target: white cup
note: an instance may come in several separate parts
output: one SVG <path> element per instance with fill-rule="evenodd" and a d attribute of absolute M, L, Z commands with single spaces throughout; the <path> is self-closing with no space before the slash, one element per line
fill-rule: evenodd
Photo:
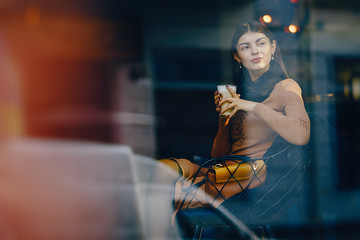
<path fill-rule="evenodd" d="M 236 86 L 234 85 L 218 85 L 217 87 L 217 91 L 222 94 L 222 99 L 228 98 L 232 98 L 232 96 L 231 94 L 226 87 L 227 86 L 231 88 L 236 92 Z M 226 102 L 221 105 L 221 109 L 223 109 L 227 107 L 230 103 Z M 232 109 L 230 109 L 228 110 L 221 115 L 230 115 L 232 111 Z"/>

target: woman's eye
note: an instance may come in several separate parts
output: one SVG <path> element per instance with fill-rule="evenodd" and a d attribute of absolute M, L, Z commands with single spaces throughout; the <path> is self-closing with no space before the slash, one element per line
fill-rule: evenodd
<path fill-rule="evenodd" d="M 243 46 L 239 49 L 244 50 L 245 50 L 249 48 L 248 46 Z"/>

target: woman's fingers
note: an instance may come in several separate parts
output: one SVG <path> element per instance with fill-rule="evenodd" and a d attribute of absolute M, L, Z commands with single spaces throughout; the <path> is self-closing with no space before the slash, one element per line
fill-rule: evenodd
<path fill-rule="evenodd" d="M 233 104 L 230 104 L 226 106 L 227 107 L 222 108 L 220 114 L 222 114 L 229 110 L 235 109 L 233 108 L 237 105 Z"/>
<path fill-rule="evenodd" d="M 222 94 L 218 93 L 219 94 L 214 95 L 214 99 L 216 99 L 214 100 L 222 98 Z"/>
<path fill-rule="evenodd" d="M 214 97 L 216 109 L 217 112 L 221 112 L 219 111 L 221 110 L 219 102 L 222 100 L 222 96 L 217 90 L 214 94 Z"/>
<path fill-rule="evenodd" d="M 215 101 L 215 105 L 218 106 L 220 101 L 221 101 L 221 98 L 216 98 Z"/>
<path fill-rule="evenodd" d="M 221 99 L 223 100 L 219 101 L 219 105 L 221 105 L 226 102 L 232 103 L 233 102 L 233 98 L 224 98 L 226 99 Z"/>
<path fill-rule="evenodd" d="M 227 88 L 230 93 L 231 93 L 232 97 L 238 97 L 238 95 L 236 93 L 231 87 L 227 86 L 226 88 Z"/>

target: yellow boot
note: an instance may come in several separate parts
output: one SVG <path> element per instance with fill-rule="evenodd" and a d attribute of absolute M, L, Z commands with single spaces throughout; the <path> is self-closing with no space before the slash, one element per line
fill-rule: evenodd
<path fill-rule="evenodd" d="M 181 176 L 183 175 L 183 174 L 182 170 L 180 166 L 177 162 L 176 160 L 172 159 L 163 159 L 159 160 L 159 163 L 164 164 L 172 169 L 176 172 Z"/>

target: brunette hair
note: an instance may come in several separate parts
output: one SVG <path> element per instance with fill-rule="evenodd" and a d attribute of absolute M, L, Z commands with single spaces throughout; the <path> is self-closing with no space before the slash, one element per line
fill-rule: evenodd
<path fill-rule="evenodd" d="M 272 43 L 275 39 L 272 33 L 265 25 L 260 22 L 256 21 L 249 21 L 245 23 L 238 25 L 235 30 L 233 36 L 231 46 L 232 69 L 233 73 L 233 80 L 237 82 L 239 81 L 239 69 L 239 63 L 233 58 L 234 54 L 237 54 L 237 48 L 236 48 L 238 41 L 242 35 L 248 32 L 255 32 L 262 33 L 268 37 L 271 43 Z M 279 46 L 277 44 L 276 47 L 274 55 L 274 59 L 280 66 L 285 76 L 288 78 L 288 74 L 284 63 L 281 55 Z"/>

